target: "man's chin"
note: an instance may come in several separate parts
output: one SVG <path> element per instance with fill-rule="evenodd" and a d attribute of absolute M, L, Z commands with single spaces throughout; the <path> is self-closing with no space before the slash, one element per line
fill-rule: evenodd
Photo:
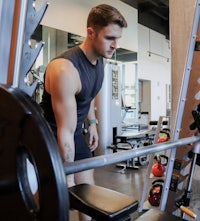
<path fill-rule="evenodd" d="M 104 58 L 109 59 L 111 59 L 112 58 L 114 53 L 107 53 L 104 57 Z"/>

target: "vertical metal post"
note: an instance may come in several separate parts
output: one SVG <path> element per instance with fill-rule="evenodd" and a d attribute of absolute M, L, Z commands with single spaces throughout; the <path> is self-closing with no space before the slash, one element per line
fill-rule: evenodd
<path fill-rule="evenodd" d="M 173 150 L 172 148 L 170 155 L 170 159 L 168 163 L 168 167 L 166 173 L 166 177 L 163 190 L 162 197 L 160 205 L 160 209 L 161 211 L 165 211 L 168 198 L 169 191 L 170 185 L 172 174 L 174 163 L 176 155 L 176 150 L 177 150 L 175 147 Z"/>
<path fill-rule="evenodd" d="M 24 34 L 26 18 L 27 10 L 28 0 L 21 0 L 20 14 L 18 30 L 17 44 L 15 58 L 14 72 L 13 77 L 13 82 L 12 86 L 14 87 L 18 87 L 19 83 L 20 75 L 20 71 L 22 55 L 24 39 Z"/>
<path fill-rule="evenodd" d="M 10 53 L 11 41 L 12 34 L 13 20 L 14 11 L 15 5 L 15 1 L 11 0 L 7 0 L 5 1 L 1 0 L 0 3 L 0 65 L 1 69 L 0 78 L 0 83 L 5 84 L 7 83 L 8 69 Z"/>

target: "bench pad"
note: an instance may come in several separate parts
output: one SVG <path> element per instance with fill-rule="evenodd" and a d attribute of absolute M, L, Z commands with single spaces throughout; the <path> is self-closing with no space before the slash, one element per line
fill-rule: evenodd
<path fill-rule="evenodd" d="M 120 220 L 124 217 L 129 217 L 129 214 L 137 210 L 138 206 L 138 201 L 133 198 L 121 193 L 102 187 L 94 185 L 86 184 L 80 184 L 69 188 L 70 207 L 86 214 L 97 220 Z"/>

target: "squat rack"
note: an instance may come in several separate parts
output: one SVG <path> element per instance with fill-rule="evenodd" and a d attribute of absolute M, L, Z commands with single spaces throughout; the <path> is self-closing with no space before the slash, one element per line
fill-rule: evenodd
<path fill-rule="evenodd" d="M 191 113 L 191 107 L 195 108 L 198 104 L 198 100 L 193 99 L 196 93 L 199 85 L 198 80 L 198 75 L 195 69 L 197 66 L 196 61 L 199 60 L 199 53 L 194 53 L 197 32 L 199 36 L 199 10 L 200 1 L 194 0 L 177 0 L 175 1 L 170 1 L 171 41 L 172 41 L 172 71 L 173 83 L 172 87 L 175 92 L 174 94 L 172 106 L 172 121 L 173 141 L 177 141 L 179 138 L 183 138 L 189 135 L 195 134 L 188 127 L 193 119 L 189 117 Z M 21 88 L 30 95 L 33 93 L 34 88 L 27 88 L 24 84 L 24 77 L 32 66 L 40 51 L 43 44 L 42 41 L 38 48 L 33 50 L 25 48 L 28 43 L 28 38 L 23 38 L 24 31 L 30 37 L 34 29 L 28 31 L 26 27 L 30 27 L 33 23 L 35 28 L 41 20 L 47 8 L 48 4 L 46 3 L 39 13 L 33 10 L 33 0 L 23 0 L 15 1 L 9 0 L 7 1 L 1 1 L 0 5 L 1 19 L 0 32 L 5 34 L 0 36 L 0 45 L 3 50 L 0 50 L 0 62 L 4 75 L 0 75 L 0 82 L 6 84 Z M 174 201 L 174 194 L 169 191 L 170 181 L 170 176 L 172 175 L 174 162 L 177 158 L 184 161 L 186 155 L 193 147 L 187 147 L 180 151 L 172 150 L 168 167 L 168 176 L 165 183 L 164 188 L 165 193 L 162 199 L 161 206 L 161 211 L 166 209 L 172 212 L 174 208 L 171 208 L 171 202 Z M 187 23 L 182 23 L 183 17 L 187 17 L 188 19 Z M 177 8 L 180 8 L 180 16 L 177 16 Z M 33 16 L 34 20 L 29 20 L 27 15 Z M 184 43 L 185 51 L 182 53 L 181 46 L 182 48 Z M 25 57 L 27 54 L 34 58 L 30 60 L 29 57 Z M 179 67 L 177 67 L 177 62 L 180 58 L 182 62 L 178 62 Z M 181 85 L 173 85 L 179 81 Z M 180 45 L 180 38 L 184 42 Z M 2 45 L 6 45 L 6 48 L 2 48 Z M 13 50 L 13 45 L 17 47 Z M 187 25 L 187 31 L 184 30 Z M 20 14 L 20 18 L 16 16 Z M 25 63 L 21 63 L 24 59 Z M 175 93 L 177 89 L 179 93 Z"/>

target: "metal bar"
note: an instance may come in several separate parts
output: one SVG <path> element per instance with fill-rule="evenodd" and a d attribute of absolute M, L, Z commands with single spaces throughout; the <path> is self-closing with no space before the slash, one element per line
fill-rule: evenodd
<path fill-rule="evenodd" d="M 193 158 L 191 164 L 189 175 L 188 181 L 186 189 L 187 193 L 185 194 L 187 194 L 186 198 L 188 198 L 190 200 L 191 189 L 192 185 L 193 178 L 195 170 L 197 155 L 197 153 L 193 153 Z M 184 212 L 182 212 L 182 216 L 180 217 L 185 218 L 186 218 L 186 215 L 188 215 Z M 198 145 L 200 144 L 195 144 Z"/>
<path fill-rule="evenodd" d="M 195 143 L 200 141 L 200 136 L 191 136 L 193 137 L 183 138 L 176 141 L 159 144 L 155 144 L 150 146 L 141 147 L 137 149 L 128 150 L 122 151 L 116 153 L 104 155 L 86 159 L 81 160 L 69 163 L 64 163 L 64 171 L 66 175 L 67 175 L 79 172 L 86 170 L 100 167 L 127 160 L 127 159 L 136 158 L 140 156 L 147 155 L 154 153 L 171 149 L 186 145 Z"/>
<path fill-rule="evenodd" d="M 1 70 L 0 79 L 0 83 L 5 84 L 7 84 L 8 71 L 9 61 L 10 52 L 11 42 L 12 31 L 13 23 L 13 17 L 14 13 L 15 1 L 11 0 L 3 1 L 1 0 L 0 3 L 0 64 Z"/>
<path fill-rule="evenodd" d="M 19 21 L 19 27 L 17 41 L 17 45 L 15 59 L 14 71 L 13 78 L 13 82 L 12 86 L 14 87 L 18 87 L 19 86 L 20 72 L 21 63 L 23 47 L 24 43 L 24 34 L 26 19 L 27 10 L 28 0 L 21 0 L 20 18 Z"/>
<path fill-rule="evenodd" d="M 176 155 L 176 151 L 177 151 L 176 149 L 172 149 L 172 151 L 171 151 L 167 169 L 166 173 L 166 177 L 163 189 L 162 197 L 160 205 L 160 209 L 161 211 L 165 211 L 168 198 L 169 191 L 171 180 L 174 164 L 175 159 Z"/>
<path fill-rule="evenodd" d="M 197 154 L 195 153 L 193 153 L 193 157 L 191 165 L 189 174 L 189 178 L 187 186 L 187 190 L 190 191 L 191 191 L 192 184 L 192 180 L 194 176 L 195 168 L 196 164 Z"/>

